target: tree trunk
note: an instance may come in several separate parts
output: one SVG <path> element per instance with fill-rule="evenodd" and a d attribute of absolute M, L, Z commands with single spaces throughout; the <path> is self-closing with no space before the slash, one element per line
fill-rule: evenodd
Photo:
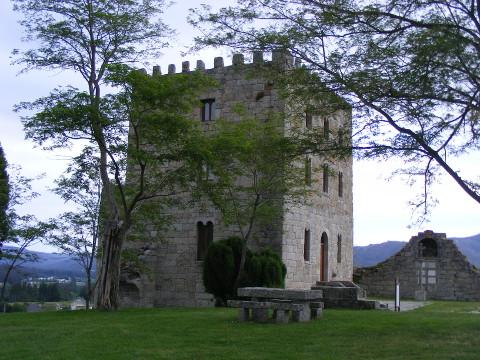
<path fill-rule="evenodd" d="M 91 284 L 91 274 L 89 271 L 87 274 L 87 287 L 86 302 L 86 310 L 89 310 L 90 308 L 90 301 L 92 293 Z"/>
<path fill-rule="evenodd" d="M 111 229 L 105 236 L 103 244 L 101 269 L 98 277 L 97 296 L 97 308 L 103 310 L 116 310 L 119 305 L 119 290 L 120 274 L 121 254 L 125 233 L 120 227 L 115 229 Z"/>
<path fill-rule="evenodd" d="M 240 261 L 238 273 L 237 273 L 234 285 L 234 296 L 238 295 L 237 294 L 237 290 L 240 285 L 240 283 L 242 276 L 244 272 L 245 263 L 246 261 L 247 245 L 246 241 L 243 241 L 243 242 Z"/>

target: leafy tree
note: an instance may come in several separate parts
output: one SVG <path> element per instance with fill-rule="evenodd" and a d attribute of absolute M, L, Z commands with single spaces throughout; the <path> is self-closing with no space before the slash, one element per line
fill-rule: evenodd
<path fill-rule="evenodd" d="M 195 102 L 197 91 L 204 85 L 197 76 L 182 75 L 151 78 L 138 72 L 131 73 L 122 65 L 145 59 L 158 53 L 170 31 L 159 19 L 165 4 L 163 0 L 87 0 L 83 1 L 13 0 L 16 10 L 22 12 L 25 17 L 22 23 L 29 38 L 36 39 L 37 47 L 18 54 L 18 62 L 28 69 L 58 69 L 76 72 L 85 80 L 86 92 L 72 88 L 56 89 L 49 96 L 28 104 L 21 104 L 18 108 L 38 111 L 35 115 L 23 119 L 27 137 L 52 148 L 69 146 L 73 140 L 81 139 L 94 148 L 99 160 L 99 170 L 102 183 L 102 199 L 104 210 L 101 239 L 102 257 L 97 286 L 97 307 L 104 309 L 116 309 L 118 305 L 121 253 L 125 237 L 141 207 L 146 210 L 146 200 L 158 199 L 148 204 L 164 205 L 178 180 L 186 179 L 187 167 L 179 164 L 178 160 L 186 157 L 188 141 L 194 133 L 194 127 L 184 114 L 188 114 Z M 118 86 L 120 90 L 116 94 L 102 95 L 107 85 Z M 133 176 L 125 183 L 128 151 L 128 170 Z M 127 150 L 127 135 L 130 135 L 130 144 Z M 145 151 L 144 144 L 149 144 L 149 152 Z M 157 209 L 157 216 L 163 213 Z"/>
<path fill-rule="evenodd" d="M 95 264 L 97 251 L 99 232 L 99 223 L 101 202 L 102 186 L 98 166 L 99 160 L 92 156 L 93 149 L 86 147 L 81 155 L 75 158 L 67 170 L 67 176 L 62 176 L 57 182 L 54 192 L 68 202 L 72 202 L 77 205 L 76 211 L 67 212 L 62 214 L 52 222 L 55 228 L 49 235 L 49 242 L 60 249 L 64 253 L 69 255 L 82 266 L 87 280 L 86 289 L 86 309 L 90 309 L 90 302 L 95 287 L 92 283 L 93 268 Z"/>
<path fill-rule="evenodd" d="M 217 121 L 214 133 L 208 136 L 208 141 L 206 145 L 209 176 L 202 176 L 202 192 L 221 213 L 224 224 L 231 227 L 241 239 L 241 255 L 235 276 L 234 289 L 238 288 L 244 271 L 247 258 L 247 249 L 252 239 L 259 242 L 261 235 L 271 237 L 279 233 L 278 222 L 285 207 L 304 201 L 308 192 L 305 182 L 304 155 L 301 147 L 293 138 L 284 136 L 282 129 L 282 120 L 272 115 L 263 121 L 247 117 L 240 107 L 238 110 L 244 119 L 237 122 Z"/>
<path fill-rule="evenodd" d="M 0 260 L 2 257 L 2 246 L 7 236 L 8 230 L 8 224 L 7 211 L 9 200 L 9 184 L 7 170 L 7 164 L 3 150 L 0 144 Z"/>
<path fill-rule="evenodd" d="M 32 190 L 31 183 L 33 179 L 21 176 L 19 167 L 10 166 L 10 197 L 7 212 L 7 219 L 9 226 L 5 242 L 13 246 L 3 249 L 2 257 L 2 261 L 6 266 L 6 270 L 2 280 L 2 287 L 0 293 L 0 303 L 4 301 L 6 286 L 12 271 L 21 267 L 24 263 L 28 262 L 37 261 L 37 255 L 26 251 L 28 247 L 43 239 L 52 228 L 50 224 L 39 221 L 32 215 L 19 215 L 16 211 L 16 207 L 25 203 L 38 195 Z"/>
<path fill-rule="evenodd" d="M 467 178 L 455 159 L 459 155 L 479 150 L 480 133 L 479 110 L 480 76 L 478 64 L 478 50 L 480 46 L 480 4 L 472 0 L 411 1 L 407 0 L 375 0 L 360 2 L 351 0 L 329 1 L 252 0 L 238 2 L 237 6 L 224 8 L 213 14 L 208 7 L 196 11 L 191 21 L 208 29 L 206 36 L 198 40 L 200 45 L 230 46 L 241 50 L 285 50 L 302 61 L 305 67 L 290 70 L 279 82 L 293 89 L 302 88 L 303 96 L 327 97 L 332 91 L 343 97 L 353 107 L 355 132 L 354 148 L 364 150 L 363 156 L 401 156 L 407 165 L 398 172 L 412 176 L 421 175 L 424 183 L 423 193 L 416 203 L 426 214 L 429 208 L 428 188 L 439 172 L 447 173 L 465 193 L 480 204 L 480 185 L 475 178 Z"/>

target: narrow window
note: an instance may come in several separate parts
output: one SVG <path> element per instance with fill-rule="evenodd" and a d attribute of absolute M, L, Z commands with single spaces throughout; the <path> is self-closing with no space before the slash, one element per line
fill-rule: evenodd
<path fill-rule="evenodd" d="M 338 235 L 337 242 L 337 263 L 341 263 L 342 259 L 342 237 L 339 233 Z"/>
<path fill-rule="evenodd" d="M 327 164 L 323 165 L 323 191 L 324 193 L 328 193 L 329 183 L 329 169 Z"/>
<path fill-rule="evenodd" d="M 203 123 L 204 122 L 214 120 L 215 116 L 215 99 L 206 99 L 201 101 L 202 103 L 201 119 Z"/>
<path fill-rule="evenodd" d="M 330 131 L 329 121 L 328 119 L 324 119 L 324 124 L 323 128 L 324 134 L 324 139 L 327 140 L 329 139 Z"/>
<path fill-rule="evenodd" d="M 343 147 L 344 146 L 344 142 L 345 132 L 343 129 L 339 129 L 338 134 L 338 143 L 339 147 Z"/>
<path fill-rule="evenodd" d="M 305 160 L 305 183 L 307 186 L 311 186 L 312 180 L 312 169 L 311 158 L 308 158 L 308 156 Z"/>
<path fill-rule="evenodd" d="M 306 261 L 310 261 L 310 230 L 305 229 L 304 238 L 304 260 Z"/>
<path fill-rule="evenodd" d="M 340 172 L 338 174 L 338 195 L 339 197 L 343 197 L 343 174 L 344 173 Z"/>
<path fill-rule="evenodd" d="M 308 112 L 306 112 L 305 117 L 305 125 L 307 129 L 312 129 L 312 114 Z"/>
<path fill-rule="evenodd" d="M 201 261 L 204 260 L 209 245 L 213 240 L 213 224 L 210 220 L 205 226 L 202 222 L 197 222 L 197 260 Z"/>

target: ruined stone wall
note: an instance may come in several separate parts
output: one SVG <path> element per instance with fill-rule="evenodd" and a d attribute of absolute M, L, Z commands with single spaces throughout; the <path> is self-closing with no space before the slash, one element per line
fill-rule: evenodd
<path fill-rule="evenodd" d="M 406 298 L 454 300 L 480 300 L 480 271 L 469 263 L 465 256 L 460 252 L 452 240 L 447 239 L 445 233 L 434 233 L 430 231 L 426 231 L 415 236 L 396 254 L 378 265 L 366 268 L 360 268 L 355 271 L 354 277 L 358 284 L 366 289 L 369 296 L 393 297 L 395 278 L 399 278 L 401 297 Z M 432 239 L 436 247 L 436 253 L 424 253 L 424 245 Z"/>
<path fill-rule="evenodd" d="M 333 174 L 330 178 L 331 190 L 327 193 L 322 192 L 321 175 L 317 172 L 315 181 L 312 186 L 317 187 L 311 205 L 299 207 L 285 208 L 285 215 L 276 236 L 267 238 L 258 235 L 260 246 L 268 245 L 280 253 L 287 267 L 286 287 L 299 288 L 308 288 L 320 279 L 319 251 L 321 234 L 325 232 L 329 236 L 328 257 L 328 279 L 350 280 L 352 272 L 353 226 L 352 175 L 352 160 L 350 158 L 332 165 L 332 174 L 343 171 L 343 197 L 338 196 L 338 180 Z M 161 236 L 163 240 L 146 244 L 129 244 L 132 248 L 136 247 L 141 259 L 152 272 L 139 275 L 124 276 L 122 290 L 122 305 L 130 306 L 213 306 L 213 297 L 205 292 L 202 279 L 202 261 L 197 261 L 197 221 L 210 221 L 214 224 L 213 240 L 216 241 L 235 234 L 235 229 L 223 227 L 219 212 L 207 203 L 188 208 L 171 208 L 169 213 L 174 221 L 169 231 L 163 234 L 157 234 L 153 224 L 145 223 L 142 230 L 153 238 Z M 233 109 L 237 104 L 242 104 L 249 115 L 261 118 L 268 112 L 285 113 L 285 103 L 278 95 L 272 83 L 256 73 L 256 67 L 265 63 L 261 54 L 255 53 L 252 64 L 244 63 L 243 55 L 234 55 L 232 66 L 225 66 L 222 58 L 215 58 L 213 69 L 206 69 L 202 61 L 198 61 L 196 68 L 212 76 L 220 85 L 205 92 L 199 99 L 215 99 L 215 119 L 223 118 L 234 121 L 239 117 Z M 333 129 L 346 122 L 350 127 L 350 115 L 348 111 L 340 111 L 332 115 L 331 124 Z M 311 261 L 304 261 L 303 251 L 304 232 L 305 228 L 311 229 Z M 284 66 L 293 66 L 292 58 L 274 54 L 273 61 L 284 62 Z M 337 262 L 337 238 L 340 233 L 342 237 L 341 262 Z M 190 67 L 187 61 L 182 66 L 182 72 L 190 72 Z M 192 116 L 200 120 L 201 112 L 198 108 Z M 314 168 L 324 163 L 318 159 L 313 159 Z M 321 127 L 321 118 L 317 116 L 313 121 Z M 169 65 L 168 73 L 175 73 L 175 66 Z M 211 122 L 204 122 L 203 125 L 208 132 Z M 160 68 L 154 67 L 154 74 L 160 74 Z"/>

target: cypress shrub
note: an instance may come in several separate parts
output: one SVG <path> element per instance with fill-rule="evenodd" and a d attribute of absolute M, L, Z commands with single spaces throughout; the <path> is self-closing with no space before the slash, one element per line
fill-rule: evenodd
<path fill-rule="evenodd" d="M 246 265 L 247 283 L 243 286 L 252 286 L 273 287 L 284 288 L 284 281 L 286 274 L 286 268 L 281 259 L 274 251 L 269 248 L 266 248 L 257 253 L 253 253 L 247 260 Z"/>
<path fill-rule="evenodd" d="M 206 291 L 214 295 L 217 301 L 217 304 L 225 303 L 228 298 L 232 297 L 233 291 L 233 285 L 236 272 L 235 271 L 235 264 L 234 253 L 231 247 L 221 241 L 213 242 L 209 245 L 204 261 L 203 268 L 203 280 Z"/>
<path fill-rule="evenodd" d="M 237 237 L 231 237 L 226 239 L 211 243 L 208 248 L 203 265 L 203 280 L 206 291 L 215 296 L 217 305 L 224 305 L 228 299 L 236 297 L 236 292 L 234 288 L 235 279 L 239 269 L 242 245 L 242 240 Z M 241 286 L 279 287 L 283 289 L 286 272 L 286 268 L 281 259 L 272 249 L 266 248 L 257 253 L 253 253 L 247 249 L 247 254 L 244 275 L 240 282 Z"/>

